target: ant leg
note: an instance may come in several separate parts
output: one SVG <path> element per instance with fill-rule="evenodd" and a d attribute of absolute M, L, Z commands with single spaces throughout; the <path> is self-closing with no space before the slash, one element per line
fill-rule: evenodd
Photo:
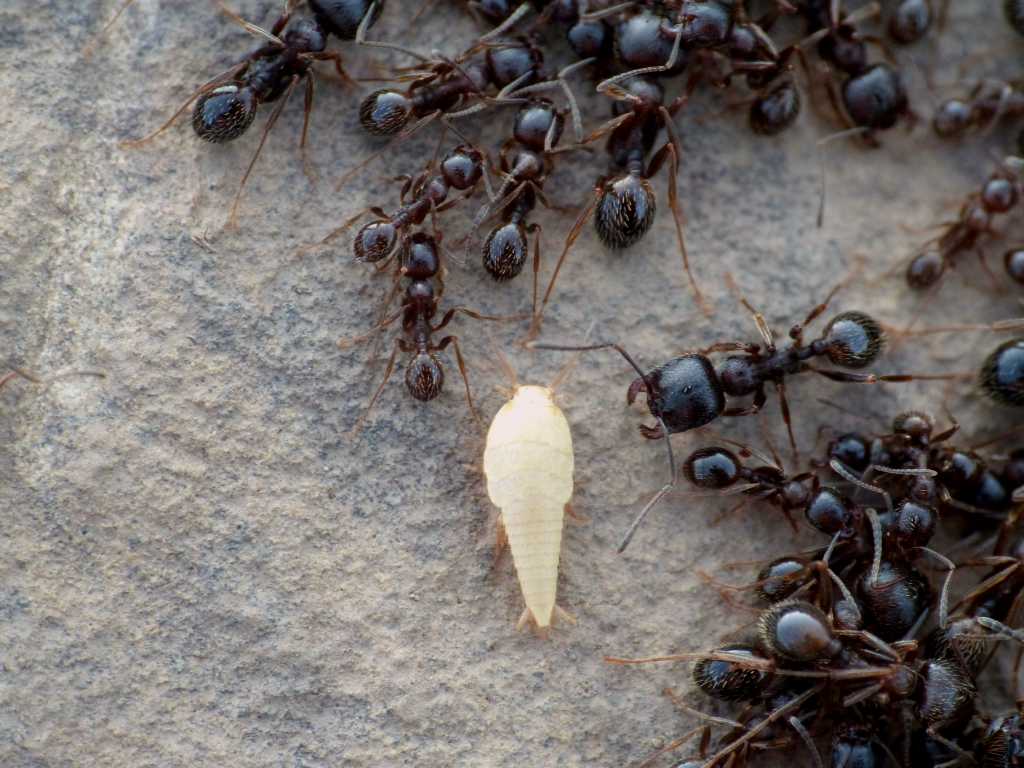
<path fill-rule="evenodd" d="M 249 66 L 249 61 L 243 61 L 201 85 L 190 96 L 171 116 L 168 120 L 151 133 L 139 139 L 121 141 L 118 145 L 124 148 L 134 148 L 150 141 L 169 128 L 182 113 L 198 98 L 224 84 L 236 80 Z"/>
<path fill-rule="evenodd" d="M 293 75 L 290 82 L 278 103 L 268 119 L 256 149 L 248 166 L 242 178 L 229 214 L 228 227 L 233 229 L 237 224 L 237 213 L 242 193 L 249 177 L 259 157 L 270 132 L 278 119 L 300 79 L 300 75 Z"/>
<path fill-rule="evenodd" d="M 441 340 L 436 348 L 439 352 L 445 350 L 449 344 L 453 346 L 456 356 L 458 366 L 464 383 L 467 402 L 473 417 L 477 424 L 482 427 L 483 423 L 473 402 L 465 362 L 458 343 L 457 337 L 450 335 Z"/>
<path fill-rule="evenodd" d="M 595 188 L 593 198 L 583 209 L 567 235 L 563 250 L 557 261 L 543 298 L 539 312 L 534 314 L 528 334 L 528 341 L 535 340 L 541 329 L 542 318 L 558 277 L 569 251 L 579 236 L 585 224 L 593 213 L 600 198 L 600 184 Z"/>
<path fill-rule="evenodd" d="M 343 64 L 343 56 L 337 52 L 326 51 L 322 52 L 304 54 L 304 58 L 321 61 L 332 61 L 336 72 L 345 87 L 358 88 L 357 82 L 345 71 Z"/>
<path fill-rule="evenodd" d="M 611 88 L 623 82 L 638 76 L 672 71 L 678 61 L 681 48 L 682 32 L 681 26 L 677 26 L 673 46 L 668 58 L 664 64 L 639 68 L 618 74 L 606 79 L 598 84 L 597 89 L 598 93 L 607 93 Z"/>
<path fill-rule="evenodd" d="M 785 384 L 783 380 L 776 380 L 774 383 L 779 397 L 780 407 L 784 423 L 785 423 L 795 465 L 799 463 L 799 452 L 796 443 L 792 427 L 792 423 L 790 409 L 786 395 Z"/>
<path fill-rule="evenodd" d="M 534 236 L 534 249 L 533 268 L 532 291 L 532 304 L 531 317 L 537 317 L 538 286 L 541 257 L 540 243 L 541 233 L 541 226 L 538 224 L 531 224 L 529 228 L 532 232 Z"/>
<path fill-rule="evenodd" d="M 350 432 L 350 436 L 354 438 L 358 435 L 362 427 L 392 374 L 394 368 L 394 364 L 399 350 L 408 351 L 404 339 L 397 337 L 394 339 L 393 350 L 386 367 L 383 379 L 371 398 L 366 408 L 357 421 Z"/>
<path fill-rule="evenodd" d="M 677 179 L 679 168 L 679 156 L 675 141 L 670 139 L 655 155 L 652 159 L 647 172 L 648 178 L 658 171 L 666 156 L 669 161 L 669 177 L 667 181 L 669 203 L 673 214 L 677 239 L 683 262 L 684 269 L 698 304 L 703 314 L 708 317 L 712 314 L 691 270 L 683 233 L 683 215 L 678 199 Z M 666 112 L 667 126 L 671 123 L 671 119 Z"/>
<path fill-rule="evenodd" d="M 528 2 L 522 2 L 519 6 L 510 16 L 497 26 L 487 33 L 478 38 L 478 42 L 485 42 L 495 38 L 499 37 L 514 26 L 531 11 L 531 4 Z"/>
<path fill-rule="evenodd" d="M 440 323 L 430 329 L 433 333 L 441 330 L 448 325 L 456 314 L 461 313 L 466 315 L 474 319 L 481 320 L 499 322 L 504 322 L 510 320 L 518 319 L 521 316 L 494 316 L 482 314 L 463 306 L 458 306 L 450 309 L 446 312 Z"/>
<path fill-rule="evenodd" d="M 87 45 L 83 48 L 82 53 L 83 58 L 87 59 L 91 57 L 97 46 L 102 39 L 125 11 L 136 1 L 134 0 L 124 0 L 115 13 L 93 37 Z"/>
<path fill-rule="evenodd" d="M 311 184 L 315 184 L 316 179 L 307 154 L 306 147 L 310 118 L 314 101 L 314 77 L 311 70 L 306 77 L 306 82 L 304 98 L 304 113 L 303 124 L 300 141 L 300 152 L 304 173 Z"/>
<path fill-rule="evenodd" d="M 344 174 L 335 186 L 335 192 L 340 191 L 343 187 L 353 176 L 375 160 L 387 153 L 391 152 L 400 144 L 440 116 L 440 111 L 435 110 L 419 120 L 411 126 L 400 133 L 379 150 L 371 154 Z"/>
<path fill-rule="evenodd" d="M 554 79 L 532 84 L 511 92 L 511 96 L 518 97 L 532 93 L 558 88 L 562 90 L 569 107 L 571 120 L 577 144 L 583 144 L 583 137 L 582 116 L 576 98 L 567 82 L 566 77 L 576 71 L 597 61 L 596 57 L 590 57 L 573 63 L 561 69 L 556 75 Z M 550 153 L 553 149 L 557 126 L 553 122 L 545 139 L 544 151 Z"/>
<path fill-rule="evenodd" d="M 667 494 L 674 488 L 678 479 L 675 460 L 670 438 L 669 430 L 660 416 L 656 416 L 667 450 L 670 475 L 669 481 L 649 500 L 633 520 L 617 549 L 617 553 L 621 554 L 629 544 L 636 531 L 647 515 L 660 501 Z"/>
<path fill-rule="evenodd" d="M 747 299 L 740 290 L 731 272 L 726 272 L 726 282 L 731 292 L 735 295 L 737 299 L 752 316 L 759 333 L 764 341 L 769 355 L 774 354 L 776 350 L 773 334 L 762 313 L 751 305 Z"/>
<path fill-rule="evenodd" d="M 762 385 L 755 393 L 753 402 L 750 406 L 741 408 L 739 407 L 727 408 L 722 411 L 721 416 L 737 417 L 757 414 L 764 406 L 767 400 L 767 396 Z"/>
<path fill-rule="evenodd" d="M 226 6 L 222 0 L 216 0 L 216 4 L 221 12 L 231 20 L 240 26 L 253 36 L 258 38 L 262 38 L 282 48 L 285 48 L 285 43 L 279 38 L 277 34 L 284 26 L 287 22 L 289 14 L 287 12 L 274 24 L 276 32 L 271 32 L 259 26 L 244 19 L 238 14 Z"/>
<path fill-rule="evenodd" d="M 377 333 L 385 329 L 392 324 L 402 316 L 404 312 L 404 307 L 403 307 L 386 319 L 374 326 L 367 333 L 352 337 L 339 339 L 337 344 L 340 349 L 347 349 L 366 342 L 370 339 Z"/>

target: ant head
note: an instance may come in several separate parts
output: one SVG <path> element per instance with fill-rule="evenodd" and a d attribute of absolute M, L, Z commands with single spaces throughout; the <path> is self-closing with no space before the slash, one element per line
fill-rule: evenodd
<path fill-rule="evenodd" d="M 823 58 L 834 63 L 838 69 L 850 75 L 857 75 L 864 72 L 867 66 L 867 48 L 863 41 L 857 38 L 853 28 L 846 26 L 840 26 L 833 34 L 829 34 L 820 41 L 818 49 Z"/>
<path fill-rule="evenodd" d="M 892 127 L 908 109 L 908 97 L 900 76 L 892 67 L 884 63 L 877 63 L 846 80 L 842 90 L 843 102 L 850 117 L 857 126 L 874 130 L 884 130 Z"/>
<path fill-rule="evenodd" d="M 823 533 L 830 536 L 840 533 L 845 537 L 853 535 L 857 516 L 856 506 L 850 499 L 835 488 L 829 486 L 825 486 L 818 489 L 809 500 L 805 509 L 805 517 L 812 526 Z"/>
<path fill-rule="evenodd" d="M 546 99 L 533 99 L 519 109 L 514 119 L 513 136 L 518 143 L 537 151 L 544 150 L 549 132 L 552 133 L 551 147 L 557 145 L 564 127 L 564 119 L 554 107 L 553 103 Z"/>
<path fill-rule="evenodd" d="M 783 80 L 752 102 L 749 114 L 749 124 L 755 134 L 766 136 L 776 135 L 792 125 L 800 112 L 802 104 L 799 90 L 793 81 Z"/>
<path fill-rule="evenodd" d="M 852 311 L 842 313 L 834 317 L 827 326 L 823 337 L 828 343 L 827 354 L 830 361 L 836 365 L 849 368 L 863 368 L 875 361 L 883 350 L 885 341 L 884 333 L 878 322 L 863 312 Z"/>
<path fill-rule="evenodd" d="M 938 106 L 933 117 L 933 129 L 940 138 L 955 138 L 963 135 L 972 124 L 973 117 L 971 105 L 961 99 L 953 98 L 945 101 Z"/>
<path fill-rule="evenodd" d="M 930 608 L 932 601 L 932 591 L 929 581 L 920 571 L 908 564 L 882 560 L 877 581 L 872 578 L 872 568 L 869 563 L 857 579 L 855 592 L 859 599 L 864 613 L 866 628 L 887 642 L 899 640 L 912 628 L 924 611 Z"/>
<path fill-rule="evenodd" d="M 289 47 L 297 47 L 309 52 L 322 52 L 326 49 L 327 38 L 322 25 L 313 18 L 305 18 L 297 21 L 289 26 L 284 35 L 283 40 Z"/>
<path fill-rule="evenodd" d="M 704 355 L 688 354 L 673 359 L 649 373 L 642 379 L 637 379 L 631 384 L 627 394 L 627 401 L 631 404 L 639 392 L 644 391 L 649 387 L 652 398 L 647 404 L 653 416 L 662 418 L 670 433 L 682 432 L 702 426 L 716 419 L 724 408 L 725 400 L 723 392 L 711 363 Z"/>
<path fill-rule="evenodd" d="M 737 456 L 727 449 L 716 447 L 709 447 L 696 450 L 688 456 L 683 465 L 683 472 L 691 484 L 703 489 L 722 489 L 733 485 L 738 478 L 741 464 Z"/>
<path fill-rule="evenodd" d="M 1017 283 L 1024 285 L 1024 249 L 1018 248 L 1013 248 L 1005 252 L 1004 257 L 1004 267 L 1009 277 Z"/>
<path fill-rule="evenodd" d="M 785 506 L 791 509 L 804 508 L 810 499 L 812 491 L 810 487 L 804 482 L 793 480 L 789 480 L 784 483 L 781 490 L 781 497 Z"/>
<path fill-rule="evenodd" d="M 496 24 L 506 20 L 520 3 L 515 0 L 476 0 L 472 7 L 488 21 Z"/>
<path fill-rule="evenodd" d="M 242 135 L 252 123 L 256 113 L 258 103 L 252 90 L 246 87 L 240 88 L 236 85 L 224 85 L 204 94 L 198 99 L 194 107 L 192 117 L 192 126 L 196 134 L 202 139 L 212 143 L 224 143 L 235 139 Z"/>
<path fill-rule="evenodd" d="M 571 26 L 567 32 L 567 39 L 576 56 L 580 59 L 593 58 L 608 59 L 613 47 L 613 31 L 603 20 L 580 20 Z"/>
<path fill-rule="evenodd" d="M 383 89 L 372 92 L 364 98 L 360 105 L 359 116 L 363 128 L 370 134 L 384 136 L 397 133 L 406 125 L 412 115 L 413 109 L 413 103 L 408 96 L 396 90 Z"/>
<path fill-rule="evenodd" d="M 911 444 L 923 447 L 927 445 L 933 431 L 933 423 L 931 418 L 927 413 L 920 411 L 906 411 L 896 416 L 893 421 L 892 430 L 894 434 L 904 436 L 910 440 Z"/>
<path fill-rule="evenodd" d="M 543 55 L 540 49 L 532 44 L 524 38 L 512 43 L 501 43 L 487 48 L 486 60 L 492 81 L 498 88 L 502 88 L 532 72 L 534 76 L 524 80 L 520 85 L 527 85 L 534 81 L 543 64 Z"/>
<path fill-rule="evenodd" d="M 842 650 L 842 644 L 834 635 L 827 616 L 817 607 L 805 601 L 794 600 L 776 604 L 765 611 L 759 619 L 759 632 L 762 644 L 778 657 L 797 662 L 811 662 L 833 658 Z"/>
<path fill-rule="evenodd" d="M 668 20 L 646 9 L 625 19 L 616 26 L 614 37 L 615 52 L 622 66 L 627 70 L 664 65 L 668 61 L 675 43 L 676 29 Z M 687 61 L 685 42 L 679 51 L 676 63 L 671 71 L 664 74 L 676 74 L 684 69 Z"/>
<path fill-rule="evenodd" d="M 520 223 L 509 222 L 494 229 L 487 238 L 483 246 L 483 266 L 496 281 L 502 282 L 512 279 L 520 273 L 526 261 L 528 254 L 527 234 L 524 226 Z"/>
<path fill-rule="evenodd" d="M 354 256 L 357 261 L 373 263 L 378 262 L 388 257 L 393 252 L 398 236 L 397 229 L 391 221 L 385 220 L 377 220 L 364 225 L 357 233 L 353 243 Z"/>
<path fill-rule="evenodd" d="M 726 395 L 733 397 L 741 397 L 755 393 L 763 383 L 756 364 L 750 357 L 742 355 L 734 355 L 725 358 L 718 368 L 718 374 L 722 388 Z"/>
<path fill-rule="evenodd" d="M 620 98 L 613 102 L 612 110 L 615 117 L 635 110 L 638 102 L 645 109 L 650 109 L 664 103 L 664 87 L 656 80 L 649 77 L 635 77 L 626 82 L 622 91 L 632 98 Z M 645 136 L 645 146 L 653 143 L 653 135 L 649 142 Z M 653 133 L 657 132 L 657 126 L 653 127 Z"/>
<path fill-rule="evenodd" d="M 785 556 L 771 562 L 759 571 L 757 578 L 757 594 L 760 600 L 770 603 L 776 603 L 787 598 L 801 586 L 807 573 L 808 562 L 803 558 L 794 556 Z"/>
<path fill-rule="evenodd" d="M 473 188 L 481 179 L 483 172 L 483 157 L 479 151 L 466 145 L 459 145 L 445 156 L 440 165 L 441 173 L 448 185 L 455 189 L 462 191 Z"/>
<path fill-rule="evenodd" d="M 917 255 L 908 265 L 905 276 L 906 281 L 909 287 L 916 290 L 923 290 L 936 284 L 944 273 L 946 266 L 946 262 L 941 252 L 935 249 L 929 249 Z"/>
<path fill-rule="evenodd" d="M 724 3 L 717 0 L 684 0 L 677 15 L 682 44 L 685 48 L 692 49 L 722 46 L 730 40 L 732 31 L 734 10 L 731 3 Z"/>
<path fill-rule="evenodd" d="M 595 213 L 595 227 L 600 238 L 605 245 L 613 249 L 627 248 L 640 240 L 650 228 L 653 222 L 656 210 L 656 196 L 648 180 L 637 174 L 627 173 L 602 185 Z"/>
<path fill-rule="evenodd" d="M 982 390 L 992 399 L 999 403 L 1014 406 L 1024 406 L 1024 339 L 1012 339 L 998 346 L 983 362 L 979 375 L 979 382 Z"/>
<path fill-rule="evenodd" d="M 327 32 L 345 40 L 354 40 L 360 25 L 373 4 L 373 0 L 309 0 L 309 6 L 319 22 Z M 373 17 L 369 19 L 367 28 L 372 27 L 377 20 L 385 5 L 385 0 L 376 0 L 376 6 Z"/>
<path fill-rule="evenodd" d="M 834 439 L 830 444 L 828 450 L 828 459 L 836 459 L 856 473 L 863 473 L 871 463 L 871 445 L 868 439 L 857 433 L 846 433 Z"/>
<path fill-rule="evenodd" d="M 1002 174 L 994 176 L 987 181 L 981 191 L 980 201 L 985 210 L 990 213 L 1004 213 L 1008 211 L 1017 203 L 1019 195 L 1017 184 L 1011 179 Z"/>
<path fill-rule="evenodd" d="M 706 658 L 698 661 L 693 668 L 692 675 L 695 682 L 702 691 L 713 698 L 726 701 L 752 701 L 758 698 L 772 681 L 773 676 L 771 672 L 765 669 L 745 665 L 739 661 L 733 662 Z M 761 662 L 768 660 L 754 646 L 743 643 L 734 643 L 715 650 L 751 660 Z"/>
<path fill-rule="evenodd" d="M 401 259 L 401 263 L 405 276 L 415 281 L 423 281 L 428 280 L 436 275 L 440 268 L 440 264 L 436 240 L 425 232 L 416 232 L 404 240 Z"/>
<path fill-rule="evenodd" d="M 889 27 L 890 36 L 900 44 L 911 44 L 921 39 L 931 26 L 932 18 L 932 10 L 928 0 L 903 0 L 896 5 L 890 18 Z"/>
<path fill-rule="evenodd" d="M 437 397 L 442 390 L 444 382 L 444 372 L 439 360 L 434 354 L 426 352 L 418 352 L 405 370 L 405 383 L 410 394 L 419 401 L 429 401 Z"/>

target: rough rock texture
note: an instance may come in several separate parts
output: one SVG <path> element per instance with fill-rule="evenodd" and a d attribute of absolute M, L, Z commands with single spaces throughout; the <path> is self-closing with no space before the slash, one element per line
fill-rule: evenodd
<path fill-rule="evenodd" d="M 578 449 L 576 509 L 591 522 L 566 528 L 559 599 L 580 621 L 542 639 L 512 629 L 522 605 L 508 557 L 494 565 L 492 513 L 479 472 L 484 432 L 469 418 L 452 356 L 444 395 L 426 406 L 408 398 L 397 371 L 357 441 L 348 434 L 381 375 L 388 345 L 371 365 L 369 348 L 341 351 L 334 342 L 370 327 L 389 284 L 338 248 L 293 256 L 366 204 L 395 205 L 397 173 L 416 171 L 438 140 L 434 130 L 388 154 L 338 194 L 333 181 L 375 145 L 356 123 L 357 94 L 320 79 L 308 156 L 319 182 L 307 180 L 296 146 L 302 119 L 301 96 L 294 97 L 268 142 L 243 200 L 238 230 L 224 229 L 227 209 L 269 109 L 245 138 L 227 147 L 203 145 L 183 122 L 140 150 L 117 145 L 155 127 L 191 90 L 248 50 L 247 36 L 205 3 L 138 0 L 88 61 L 80 53 L 116 3 L 13 0 L 0 9 L 0 75 L 6 96 L 0 138 L 0 346 L 4 359 L 44 376 L 85 369 L 106 372 L 106 380 L 71 376 L 44 388 L 13 380 L 0 393 L 0 760 L 5 768 L 85 766 L 618 766 L 636 762 L 693 724 L 659 693 L 672 684 L 694 705 L 706 707 L 682 667 L 612 668 L 601 657 L 705 648 L 752 618 L 702 581 L 701 571 L 735 582 L 749 579 L 750 568 L 722 568 L 820 542 L 806 529 L 796 540 L 775 511 L 753 507 L 709 525 L 732 501 L 676 496 L 655 512 L 623 557 L 613 550 L 635 508 L 667 475 L 662 446 L 637 435 L 644 409 L 623 405 L 630 372 L 612 355 L 585 356 L 561 393 Z M 660 176 L 660 212 L 652 235 L 624 255 L 605 252 L 587 227 L 564 272 L 543 334 L 557 339 L 620 338 L 647 365 L 718 339 L 755 338 L 754 326 L 724 285 L 728 270 L 781 334 L 864 255 L 864 271 L 835 302 L 836 308 L 863 308 L 891 324 L 994 320 L 1020 312 L 1011 293 L 995 293 L 972 259 L 926 299 L 909 296 L 899 276 L 887 276 L 984 178 L 1009 132 L 959 145 L 939 143 L 923 123 L 888 133 L 879 151 L 841 140 L 825 146 L 830 194 L 826 226 L 817 230 L 818 138 L 835 128 L 810 108 L 783 138 L 753 138 L 738 111 L 713 117 L 721 103 L 701 99 L 679 121 L 686 149 L 680 181 L 691 259 L 717 314 L 701 317 L 684 285 Z M 903 407 L 950 408 L 973 434 L 992 434 L 1017 417 L 973 397 L 968 383 L 854 387 L 804 377 L 788 387 L 805 459 L 821 425 L 879 431 Z M 923 118 L 939 97 L 925 86 L 925 72 L 947 88 L 958 75 L 937 58 L 975 68 L 970 53 L 1020 50 L 990 2 L 956 3 L 946 35 L 913 48 L 912 93 Z M 549 382 L 566 358 L 509 346 L 523 329 L 457 319 L 451 326 L 463 342 L 484 417 L 498 409 L 505 380 L 491 350 L 503 347 L 522 381 Z M 482 275 L 475 245 L 464 258 L 465 219 L 444 225 L 454 252 L 444 301 L 509 315 L 529 307 L 529 275 L 497 287 Z M 969 334 L 895 345 L 878 371 L 972 370 L 995 339 Z M 454 53 L 471 39 L 473 27 L 455 3 L 441 1 L 410 35 L 396 0 L 374 36 Z M 553 203 L 577 208 L 606 164 L 601 149 L 567 158 L 547 186 Z M 764 448 L 759 422 L 785 447 L 775 399 L 765 417 L 712 426 Z M 573 214 L 543 213 L 546 266 L 550 268 Z M 511 111 L 466 128 L 492 148 L 502 139 Z M 246 17 L 267 24 L 280 4 L 250 0 L 236 7 Z M 354 74 L 371 75 L 367 54 L 342 46 Z M 677 456 L 713 438 L 695 433 L 675 439 Z M 584 100 L 592 116 L 608 113 L 597 97 Z"/>

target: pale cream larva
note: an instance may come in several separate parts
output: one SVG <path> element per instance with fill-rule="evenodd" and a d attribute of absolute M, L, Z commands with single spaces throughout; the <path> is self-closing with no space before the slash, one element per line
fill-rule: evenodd
<path fill-rule="evenodd" d="M 517 625 L 521 628 L 532 618 L 540 630 L 547 630 L 555 613 L 571 621 L 572 617 L 555 605 L 559 561 L 565 510 L 572 496 L 574 463 L 572 441 L 567 419 L 554 402 L 551 389 L 540 386 L 520 386 L 496 414 L 488 432 L 484 456 L 484 468 L 489 498 L 499 510 L 499 545 L 502 540 L 502 529 L 507 537 L 526 607 Z"/>

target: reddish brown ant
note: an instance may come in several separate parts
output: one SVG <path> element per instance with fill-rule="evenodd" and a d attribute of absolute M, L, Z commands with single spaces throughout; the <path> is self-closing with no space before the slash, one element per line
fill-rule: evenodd
<path fill-rule="evenodd" d="M 301 0 L 288 0 L 283 12 L 275 21 L 269 31 L 247 21 L 222 6 L 226 15 L 264 43 L 240 62 L 198 88 L 165 123 L 143 138 L 122 142 L 122 146 L 136 147 L 148 142 L 170 127 L 185 110 L 195 101 L 191 122 L 196 135 L 210 143 L 224 143 L 238 138 L 250 127 L 261 103 L 278 102 L 266 123 L 258 145 L 242 178 L 231 208 L 229 222 L 234 224 L 243 190 L 270 132 L 298 84 L 305 81 L 305 109 L 300 148 L 304 153 L 314 96 L 313 64 L 318 61 L 332 61 L 339 76 L 346 82 L 352 82 L 343 69 L 341 54 L 325 50 L 330 34 L 362 42 L 367 29 L 376 22 L 385 0 L 309 0 L 313 16 L 292 22 L 292 15 Z"/>

